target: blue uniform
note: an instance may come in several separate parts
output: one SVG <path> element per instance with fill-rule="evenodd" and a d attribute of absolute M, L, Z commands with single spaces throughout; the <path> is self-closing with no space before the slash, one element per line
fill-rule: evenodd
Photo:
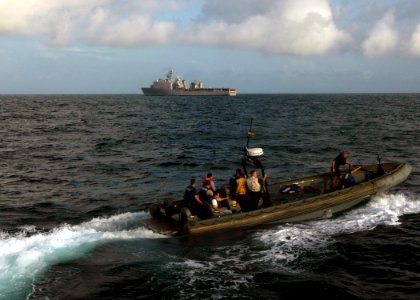
<path fill-rule="evenodd" d="M 196 188 L 190 185 L 190 186 L 187 187 L 184 194 L 184 199 L 190 207 L 193 207 L 195 204 L 195 197 L 197 193 Z"/>

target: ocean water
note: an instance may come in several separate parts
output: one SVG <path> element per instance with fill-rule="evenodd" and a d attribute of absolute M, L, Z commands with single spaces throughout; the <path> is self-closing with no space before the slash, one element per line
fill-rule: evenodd
<path fill-rule="evenodd" d="M 420 95 L 356 95 L 245 95 L 234 98 L 179 98 L 112 95 L 100 96 L 0 96 L 0 299 L 298 299 L 308 296 L 325 299 L 420 299 Z M 149 205 L 166 197 L 180 198 L 191 176 L 200 179 L 210 170 L 215 175 L 217 184 L 224 184 L 239 165 L 247 129 L 252 117 L 257 135 L 250 144 L 263 148 L 270 181 L 283 180 L 327 171 L 332 158 L 342 149 L 350 150 L 353 164 L 375 163 L 378 152 L 385 161 L 407 162 L 413 167 L 413 172 L 407 181 L 387 194 L 375 196 L 370 202 L 327 220 L 281 225 L 229 234 L 219 233 L 213 237 L 167 238 L 142 227 Z"/>

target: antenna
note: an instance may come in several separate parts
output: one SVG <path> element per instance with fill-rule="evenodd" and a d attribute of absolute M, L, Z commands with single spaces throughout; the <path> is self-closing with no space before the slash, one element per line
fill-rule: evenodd
<path fill-rule="evenodd" d="M 250 139 L 251 137 L 255 136 L 255 132 L 253 132 L 252 128 L 253 122 L 253 118 L 251 118 L 250 125 L 249 129 L 247 133 L 247 139 L 246 148 L 248 148 Z"/>

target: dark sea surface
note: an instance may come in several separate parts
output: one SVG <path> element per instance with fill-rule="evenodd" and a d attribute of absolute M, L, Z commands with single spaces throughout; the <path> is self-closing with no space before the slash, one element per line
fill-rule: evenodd
<path fill-rule="evenodd" d="M 0 299 L 292 299 L 310 298 L 323 299 L 420 299 L 420 95 L 247 95 L 234 98 L 181 98 L 130 96 L 0 96 Z M 387 195 L 376 196 L 370 202 L 331 219 L 298 224 L 290 224 L 226 234 L 220 233 L 210 238 L 166 238 L 143 227 L 149 205 L 166 197 L 181 198 L 190 177 L 201 178 L 210 170 L 222 185 L 239 165 L 248 125 L 252 117 L 257 134 L 251 144 L 265 149 L 265 163 L 272 182 L 327 171 L 331 160 L 342 149 L 350 150 L 353 164 L 375 163 L 378 152 L 385 161 L 407 162 L 413 166 L 413 172 L 407 181 Z"/>

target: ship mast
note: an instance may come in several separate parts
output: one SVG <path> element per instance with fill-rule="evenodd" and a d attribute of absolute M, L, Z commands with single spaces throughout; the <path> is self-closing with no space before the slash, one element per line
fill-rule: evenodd
<path fill-rule="evenodd" d="M 168 81 L 172 81 L 173 73 L 173 69 L 170 69 L 167 74 L 166 77 L 166 78 Z"/>

